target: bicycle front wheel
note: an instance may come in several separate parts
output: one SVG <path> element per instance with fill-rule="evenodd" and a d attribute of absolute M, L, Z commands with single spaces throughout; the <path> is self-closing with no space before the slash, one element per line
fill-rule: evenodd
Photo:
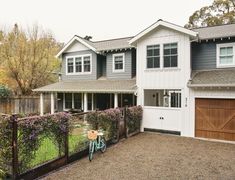
<path fill-rule="evenodd" d="M 93 157 L 94 149 L 94 142 L 92 141 L 90 141 L 89 146 L 89 161 L 92 161 Z"/>
<path fill-rule="evenodd" d="M 106 141 L 103 137 L 101 140 L 102 146 L 100 150 L 103 154 L 105 152 L 107 147 L 106 142 Z"/>

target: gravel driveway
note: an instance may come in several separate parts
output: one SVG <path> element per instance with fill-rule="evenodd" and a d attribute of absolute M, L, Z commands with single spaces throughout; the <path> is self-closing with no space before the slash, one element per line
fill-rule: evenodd
<path fill-rule="evenodd" d="M 96 153 L 92 162 L 89 162 L 87 157 L 68 166 L 48 175 L 44 179 L 52 180 L 57 179 L 70 179 L 115 180 L 130 180 L 173 179 L 223 179 L 235 179 L 235 144 L 231 144 L 216 142 L 212 142 L 170 135 L 166 135 L 154 133 L 142 133 L 121 142 L 107 149 L 107 150 L 104 154 Z"/>

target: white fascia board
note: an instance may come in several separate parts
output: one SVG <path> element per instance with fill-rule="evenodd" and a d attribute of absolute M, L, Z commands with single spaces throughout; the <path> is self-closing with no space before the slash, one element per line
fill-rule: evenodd
<path fill-rule="evenodd" d="M 167 27 L 167 28 L 175 30 L 181 32 L 185 34 L 187 34 L 193 37 L 197 37 L 198 33 L 198 32 L 193 31 L 176 25 L 163 21 L 159 21 L 157 22 L 148 28 L 138 34 L 133 38 L 129 41 L 129 44 L 133 44 L 139 39 L 153 30 L 158 27 L 161 26 Z"/>
<path fill-rule="evenodd" d="M 56 56 L 56 58 L 59 58 L 64 51 L 75 41 L 77 40 L 78 41 L 87 47 L 95 52 L 96 52 L 96 48 L 95 48 L 87 43 L 81 38 L 77 36 L 75 36 L 62 48 Z"/>

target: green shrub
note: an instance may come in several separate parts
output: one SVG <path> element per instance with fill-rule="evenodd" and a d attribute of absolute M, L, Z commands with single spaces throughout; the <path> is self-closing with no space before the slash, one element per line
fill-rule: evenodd
<path fill-rule="evenodd" d="M 0 179 L 3 179 L 6 174 L 10 174 L 10 166 L 12 159 L 11 160 L 12 155 L 11 150 L 12 129 L 12 123 L 10 123 L 10 119 L 11 118 L 7 117 L 0 116 Z"/>
<path fill-rule="evenodd" d="M 106 140 L 112 140 L 116 138 L 117 134 L 117 128 L 118 122 L 121 118 L 121 111 L 118 109 L 106 109 L 108 110 L 93 112 L 87 114 L 86 119 L 89 124 L 90 124 L 92 129 L 103 129 L 105 132 L 105 136 Z"/>
<path fill-rule="evenodd" d="M 140 127 L 142 119 L 143 110 L 141 106 L 135 106 L 127 108 L 126 115 L 127 121 L 128 133 L 132 133 L 140 130 Z"/>
<path fill-rule="evenodd" d="M 0 98 L 6 98 L 10 96 L 11 94 L 11 90 L 5 86 L 4 85 L 0 85 Z"/>

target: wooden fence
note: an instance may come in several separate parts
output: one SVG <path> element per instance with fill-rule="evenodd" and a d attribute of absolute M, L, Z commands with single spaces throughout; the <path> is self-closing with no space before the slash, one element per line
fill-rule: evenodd
<path fill-rule="evenodd" d="M 14 96 L 16 97 L 4 98 L 0 98 L 0 113 L 7 114 L 34 114 L 39 113 L 40 103 L 40 97 L 38 96 Z M 49 96 L 45 96 L 44 99 L 44 112 L 48 113 L 50 110 L 50 98 Z"/>

